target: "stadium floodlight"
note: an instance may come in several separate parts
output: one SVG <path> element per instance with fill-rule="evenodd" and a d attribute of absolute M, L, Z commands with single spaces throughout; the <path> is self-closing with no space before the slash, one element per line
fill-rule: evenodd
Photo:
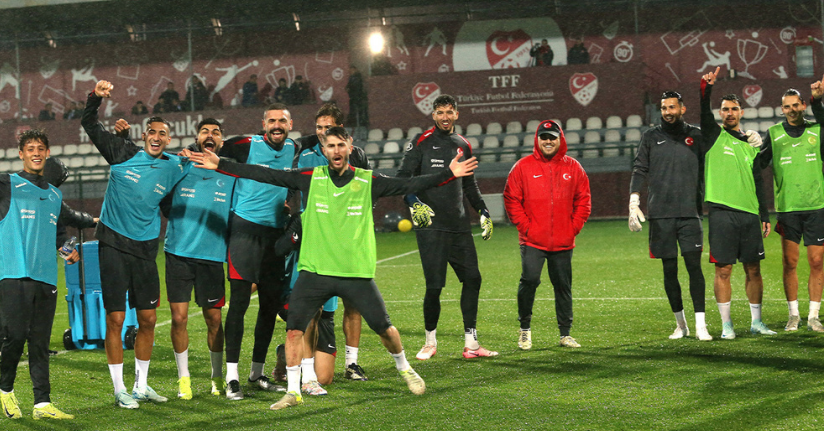
<path fill-rule="evenodd" d="M 48 31 L 46 31 L 44 35 L 46 40 L 48 44 L 51 48 L 56 48 L 57 46 L 56 40 L 54 38 L 52 33 Z"/>
<path fill-rule="evenodd" d="M 376 31 L 371 34 L 369 38 L 369 46 L 372 54 L 377 54 L 383 51 L 385 42 L 384 38 L 380 32 Z"/>
<path fill-rule="evenodd" d="M 294 13 L 292 13 L 293 18 L 296 28 L 297 31 L 300 31 L 300 20 L 298 14 Z"/>
<path fill-rule="evenodd" d="M 214 31 L 217 36 L 221 36 L 223 31 L 221 23 L 219 19 L 217 18 L 211 18 L 212 27 Z"/>

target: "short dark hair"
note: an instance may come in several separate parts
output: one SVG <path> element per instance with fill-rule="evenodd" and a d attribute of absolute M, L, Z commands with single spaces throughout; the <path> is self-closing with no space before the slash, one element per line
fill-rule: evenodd
<path fill-rule="evenodd" d="M 199 122 L 196 129 L 196 133 L 197 133 L 201 130 L 204 125 L 217 125 L 222 134 L 223 132 L 222 124 L 217 120 L 213 118 L 205 118 Z"/>
<path fill-rule="evenodd" d="M 315 119 L 317 120 L 321 117 L 328 116 L 332 117 L 336 125 L 343 125 L 343 115 L 341 111 L 334 102 L 327 102 L 322 105 L 317 112 Z"/>
<path fill-rule="evenodd" d="M 683 105 L 683 102 L 682 95 L 676 91 L 670 90 L 668 90 L 663 93 L 661 97 L 661 100 L 663 100 L 671 98 L 675 98 L 678 100 L 679 104 Z"/>
<path fill-rule="evenodd" d="M 21 133 L 18 137 L 18 147 L 21 152 L 26 144 L 32 141 L 41 141 L 49 150 L 49 141 L 44 129 L 31 129 Z"/>
<path fill-rule="evenodd" d="M 726 94 L 728 95 L 724 95 L 721 99 L 722 103 L 724 102 L 722 101 L 731 101 L 737 103 L 740 107 L 741 105 L 741 100 L 738 95 L 734 94 Z"/>
<path fill-rule="evenodd" d="M 257 78 L 257 75 L 256 74 L 252 74 L 251 76 L 250 74 L 250 78 Z"/>
<path fill-rule="evenodd" d="M 288 108 L 286 104 L 282 103 L 275 103 L 268 105 L 264 112 L 264 117 L 265 119 L 266 112 L 274 110 L 287 110 L 288 112 Z"/>
<path fill-rule="evenodd" d="M 153 116 L 148 119 L 146 123 L 147 125 L 152 123 L 159 122 L 165 124 L 171 131 L 171 126 L 169 122 L 163 118 L 159 116 Z"/>
<path fill-rule="evenodd" d="M 350 138 L 349 134 L 345 128 L 340 126 L 335 126 L 328 129 L 325 133 L 326 136 L 334 136 L 344 141 L 348 142 Z"/>
<path fill-rule="evenodd" d="M 791 88 L 787 90 L 786 90 L 782 96 L 782 98 L 788 96 L 796 96 L 804 102 L 804 100 L 801 95 L 801 94 L 798 90 Z"/>
<path fill-rule="evenodd" d="M 455 98 L 448 94 L 444 94 L 436 98 L 433 104 L 433 111 L 440 107 L 443 107 L 451 105 L 455 110 L 459 109 Z"/>

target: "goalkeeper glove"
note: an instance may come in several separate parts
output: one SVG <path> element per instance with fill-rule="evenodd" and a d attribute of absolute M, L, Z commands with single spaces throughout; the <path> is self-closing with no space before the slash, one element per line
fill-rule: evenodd
<path fill-rule="evenodd" d="M 747 136 L 747 140 L 751 147 L 756 148 L 761 147 L 762 143 L 762 139 L 760 135 L 757 131 L 749 130 L 744 134 Z"/>
<path fill-rule="evenodd" d="M 642 229 L 641 221 L 642 222 L 646 221 L 643 213 L 640 209 L 640 197 L 637 193 L 633 193 L 630 198 L 629 207 L 629 219 L 628 221 L 629 229 L 634 232 L 640 232 Z"/>
<path fill-rule="evenodd" d="M 426 204 L 421 201 L 414 195 L 407 195 L 405 199 L 406 202 L 409 207 L 413 224 L 416 227 L 427 227 L 431 225 L 431 217 L 435 216 L 434 211 Z"/>
<path fill-rule="evenodd" d="M 482 234 L 482 238 L 485 240 L 490 240 L 493 230 L 493 226 L 488 209 L 483 209 L 479 211 L 480 215 L 480 221 L 482 229 L 483 229 Z"/>

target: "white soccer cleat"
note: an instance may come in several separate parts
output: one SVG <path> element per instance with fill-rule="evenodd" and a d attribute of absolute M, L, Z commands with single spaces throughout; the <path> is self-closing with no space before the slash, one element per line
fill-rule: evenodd
<path fill-rule="evenodd" d="M 686 337 L 690 335 L 690 332 L 688 327 L 683 327 L 677 326 L 672 335 L 669 336 L 669 339 L 680 339 Z"/>
<path fill-rule="evenodd" d="M 785 326 L 785 331 L 797 331 L 800 323 L 800 316 L 798 315 L 790 315 L 787 323 Z"/>
<path fill-rule="evenodd" d="M 437 344 L 425 344 L 421 350 L 417 353 L 416 358 L 419 360 L 427 360 L 434 356 L 437 352 Z"/>
<path fill-rule="evenodd" d="M 531 334 L 531 330 L 525 330 L 521 329 L 519 332 L 518 347 L 522 350 L 530 350 L 532 346 Z"/>
<path fill-rule="evenodd" d="M 696 335 L 699 341 L 712 341 L 713 337 L 709 334 L 707 329 L 706 326 L 702 326 L 704 327 L 696 327 Z"/>

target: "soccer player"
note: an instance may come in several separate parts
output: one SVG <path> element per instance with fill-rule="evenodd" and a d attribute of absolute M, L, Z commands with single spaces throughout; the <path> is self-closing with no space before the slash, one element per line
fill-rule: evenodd
<path fill-rule="evenodd" d="M 226 260 L 228 236 L 228 224 L 235 178 L 215 172 L 192 170 L 178 183 L 173 192 L 162 202 L 161 207 L 168 219 L 165 242 L 167 295 L 172 313 L 171 337 L 178 371 L 179 383 L 178 397 L 187 400 L 192 399 L 191 378 L 188 366 L 189 337 L 187 328 L 189 304 L 194 286 L 196 304 L 201 307 L 207 328 L 207 345 L 210 353 L 212 394 L 219 396 L 226 385 L 223 376 L 223 343 L 222 308 L 225 304 L 225 292 L 223 264 Z M 196 149 L 202 152 L 205 148 L 218 153 L 223 144 L 223 130 L 220 122 L 212 118 L 207 118 L 199 122 L 197 128 Z"/>
<path fill-rule="evenodd" d="M 761 321 L 761 305 L 763 293 L 763 283 L 760 271 L 760 262 L 764 257 L 763 238 L 770 234 L 770 224 L 764 197 L 758 148 L 761 144 L 761 139 L 757 132 L 750 131 L 743 133 L 740 128 L 740 120 L 743 114 L 740 99 L 734 94 L 723 96 L 719 112 L 723 122 L 723 128 L 716 123 L 710 107 L 711 90 L 720 70 L 719 66 L 716 71 L 703 75 L 701 85 L 701 133 L 707 147 L 705 161 L 706 200 L 709 205 L 709 226 L 710 262 L 715 264 L 714 290 L 722 322 L 722 339 L 735 339 L 735 334 L 730 310 L 731 292 L 730 278 L 733 264 L 737 261 L 742 262 L 746 276 L 745 287 L 750 306 L 752 320 L 750 330 L 754 334 L 776 334 Z"/>
<path fill-rule="evenodd" d="M 5 416 L 11 419 L 18 419 L 22 417 L 14 387 L 19 362 L 27 341 L 30 374 L 34 396 L 34 406 L 32 414 L 33 419 L 74 419 L 73 415 L 62 412 L 51 403 L 50 392 L 48 350 L 57 299 L 57 266 L 55 256 L 58 223 L 84 228 L 94 226 L 95 221 L 90 215 L 71 210 L 62 200 L 62 193 L 44 178 L 45 163 L 50 154 L 48 136 L 41 130 L 28 130 L 20 135 L 18 140 L 19 156 L 23 161 L 23 170 L 13 174 L 0 174 L 0 249 L 4 253 L 0 263 L 0 331 L 5 336 L 0 342 L 0 402 Z M 67 260 L 71 264 L 78 260 L 79 256 L 75 251 Z"/>
<path fill-rule="evenodd" d="M 166 402 L 167 398 L 157 394 L 146 382 L 153 347 L 156 312 L 160 297 L 160 284 L 156 261 L 161 222 L 159 207 L 160 202 L 188 172 L 190 164 L 182 158 L 162 152 L 170 140 L 170 129 L 168 123 L 160 117 L 149 118 L 142 136 L 145 143 L 142 148 L 136 145 L 127 137 L 122 137 L 108 132 L 98 120 L 98 110 L 103 99 L 111 96 L 113 85 L 107 81 L 99 81 L 89 95 L 81 122 L 91 141 L 112 168 L 96 232 L 99 245 L 101 282 L 103 301 L 106 312 L 106 330 L 105 347 L 117 405 L 124 408 L 139 408 L 138 401 Z M 137 311 L 138 329 L 135 341 L 135 384 L 130 394 L 123 383 L 123 350 L 121 334 L 126 308 L 127 292 L 129 302 Z"/>
<path fill-rule="evenodd" d="M 321 314 L 315 318 L 306 331 L 304 353 L 304 357 L 301 363 L 303 384 L 301 389 L 306 393 L 312 395 L 322 395 L 327 393 L 321 386 L 332 382 L 334 374 L 334 363 L 336 355 L 336 343 L 334 331 L 334 313 L 338 305 L 338 297 L 333 297 L 323 305 Z M 316 134 L 302 137 L 298 139 L 300 151 L 293 165 L 297 168 L 315 167 L 328 165 L 328 161 L 323 153 L 322 142 L 326 131 L 332 127 L 343 127 L 343 114 L 334 103 L 324 103 L 316 114 Z M 359 342 L 361 330 L 361 314 L 352 307 L 344 305 L 343 329 L 346 340 L 345 352 L 344 375 L 346 379 L 363 381 L 368 379 L 361 366 L 357 364 Z M 361 148 L 353 146 L 349 164 L 354 167 L 369 170 L 369 163 L 367 157 Z M 294 261 L 300 260 L 297 250 L 289 257 Z M 303 196 L 302 203 L 304 208 L 306 196 Z M 296 271 L 291 283 L 296 282 Z M 301 224 L 297 223 L 298 230 Z"/>
<path fill-rule="evenodd" d="M 771 127 L 761 148 L 761 163 L 764 168 L 772 164 L 775 189 L 775 205 L 777 213 L 776 231 L 782 236 L 783 268 L 783 284 L 789 310 L 789 316 L 785 331 L 796 331 L 800 322 L 798 303 L 798 278 L 796 270 L 799 258 L 799 245 L 803 236 L 810 272 L 808 281 L 809 309 L 807 328 L 817 332 L 824 332 L 819 316 L 824 278 L 822 263 L 824 256 L 824 177 L 822 173 L 820 124 L 824 117 L 824 108 L 821 104 L 822 89 L 821 80 L 811 85 L 813 99 L 812 104 L 817 123 L 807 122 L 804 116 L 807 105 L 797 90 L 789 88 L 782 97 L 782 109 L 786 120 Z"/>
<path fill-rule="evenodd" d="M 424 345 L 416 356 L 420 360 L 427 360 L 437 353 L 436 330 L 440 315 L 440 294 L 446 282 L 447 264 L 451 265 L 462 285 L 460 304 L 463 317 L 465 339 L 464 358 L 497 356 L 498 352 L 488 350 L 479 345 L 476 328 L 479 294 L 482 280 L 468 216 L 464 208 L 464 195 L 468 198 L 473 208 L 480 213 L 484 241 L 491 237 L 493 227 L 489 214 L 473 175 L 464 178 L 459 178 L 443 186 L 423 191 L 419 196 L 411 194 L 404 198 L 413 214 L 413 222 L 416 226 L 416 237 L 420 253 L 421 261 L 426 282 L 426 290 L 423 302 L 423 312 L 426 332 Z M 471 144 L 453 130 L 458 117 L 458 107 L 454 97 L 443 94 L 434 100 L 432 117 L 435 123 L 434 127 L 414 137 L 407 145 L 397 177 L 410 177 L 438 172 L 457 154 L 472 156 Z M 437 216 L 430 220 L 433 213 Z"/>
<path fill-rule="evenodd" d="M 552 121 L 543 121 L 538 127 L 535 134 L 533 154 L 525 157 L 516 162 L 508 175 L 504 192 L 504 203 L 509 218 L 518 229 L 522 269 L 517 295 L 520 326 L 518 345 L 524 351 L 532 348 L 531 329 L 532 313 L 536 290 L 540 283 L 540 276 L 545 260 L 550 280 L 554 288 L 556 316 L 560 333 L 560 346 L 576 348 L 581 346 L 569 333 L 573 319 L 571 290 L 572 284 L 572 272 L 571 261 L 576 237 L 591 213 L 591 198 L 588 177 L 579 162 L 566 155 L 567 145 L 561 126 Z"/>
<path fill-rule="evenodd" d="M 383 300 L 374 281 L 376 259 L 372 205 L 378 197 L 414 193 L 472 173 L 477 164 L 474 157 L 458 163 L 463 154 L 459 154 L 452 159 L 448 169 L 429 175 L 406 179 L 373 176 L 371 171 L 351 167 L 348 162 L 352 147 L 351 138 L 343 127 L 333 127 L 327 131 L 323 146 L 329 164 L 296 172 L 285 172 L 254 166 L 242 166 L 229 161 L 219 159 L 213 154 L 193 156 L 193 160 L 209 169 L 218 169 L 225 173 L 300 190 L 308 196 L 308 210 L 302 215 L 304 230 L 299 264 L 300 274 L 291 297 L 287 324 L 288 330 L 286 346 L 288 389 L 284 397 L 269 408 L 277 410 L 303 403 L 300 391 L 300 373 L 304 331 L 312 317 L 326 300 L 334 296 L 339 296 L 359 310 L 369 327 L 378 334 L 395 361 L 396 367 L 412 392 L 418 395 L 425 393 L 425 383 L 406 360 L 398 331 L 391 323 Z"/>
<path fill-rule="evenodd" d="M 689 287 L 695 315 L 696 338 L 703 341 L 713 340 L 706 327 L 705 312 L 705 281 L 700 262 L 703 246 L 703 229 L 701 219 L 703 212 L 703 165 L 704 157 L 703 142 L 700 129 L 684 121 L 682 117 L 686 110 L 681 95 L 674 91 L 666 91 L 661 97 L 661 124 L 646 131 L 641 138 L 636 155 L 630 184 L 629 229 L 634 232 L 641 232 L 644 215 L 640 208 L 640 193 L 645 179 L 648 185 L 649 251 L 651 258 L 661 259 L 664 277 L 664 288 L 676 321 L 676 329 L 668 338 L 679 339 L 691 334 L 685 317 L 678 275 L 678 250 L 679 246 L 689 277 Z"/>
<path fill-rule="evenodd" d="M 264 374 L 265 360 L 274 330 L 277 312 L 284 306 L 284 281 L 285 263 L 283 257 L 274 253 L 274 244 L 283 234 L 288 215 L 284 210 L 287 194 L 286 188 L 246 180 L 240 180 L 236 182 L 229 225 L 228 263 L 231 298 L 225 324 L 227 399 L 238 400 L 244 398 L 239 383 L 238 367 L 244 328 L 244 317 L 250 303 L 253 285 L 256 284 L 260 305 L 255 328 L 252 361 L 248 383 L 266 391 L 278 390 Z M 290 169 L 296 152 L 296 145 L 287 135 L 292 128 L 291 114 L 284 104 L 272 104 L 265 109 L 262 123 L 264 134 L 226 142 L 219 154 L 248 165 L 262 165 L 274 169 Z"/>

